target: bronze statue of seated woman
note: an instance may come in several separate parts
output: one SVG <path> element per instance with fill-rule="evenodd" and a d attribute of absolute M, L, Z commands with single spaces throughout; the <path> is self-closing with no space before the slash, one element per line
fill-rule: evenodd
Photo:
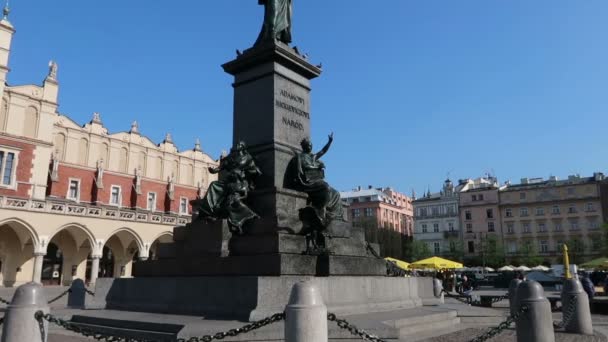
<path fill-rule="evenodd" d="M 256 213 L 251 210 L 244 202 L 248 195 L 249 191 L 253 190 L 254 186 L 254 179 L 261 174 L 253 158 L 248 152 L 244 142 L 239 142 L 231 151 L 229 155 L 220 159 L 220 165 L 216 168 L 208 168 L 211 173 L 219 173 L 219 179 L 211 183 L 207 192 L 203 198 L 195 202 L 197 207 L 198 213 L 197 219 L 226 219 L 231 232 L 239 234 L 243 234 L 243 227 L 247 221 L 259 217 Z"/>

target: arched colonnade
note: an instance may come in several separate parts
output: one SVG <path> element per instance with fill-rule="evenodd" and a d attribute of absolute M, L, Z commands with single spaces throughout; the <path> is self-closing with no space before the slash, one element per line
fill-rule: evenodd
<path fill-rule="evenodd" d="M 141 234 L 142 229 L 135 229 L 129 226 L 128 222 L 112 222 L 116 227 L 108 227 L 108 220 L 99 220 L 101 224 L 106 223 L 103 229 L 92 229 L 89 225 L 76 222 L 68 222 L 47 230 L 46 236 L 32 224 L 20 218 L 14 217 L 0 220 L 0 286 L 11 287 L 31 281 L 41 282 L 46 285 L 68 285 L 75 279 L 80 278 L 93 285 L 98 277 L 130 277 L 133 262 L 156 257 L 159 243 L 167 243 L 172 241 L 172 226 L 154 227 L 155 233 L 147 229 Z"/>

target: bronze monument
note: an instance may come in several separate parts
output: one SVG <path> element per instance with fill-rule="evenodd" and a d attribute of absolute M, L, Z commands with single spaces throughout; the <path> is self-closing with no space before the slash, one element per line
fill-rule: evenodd
<path fill-rule="evenodd" d="M 264 5 L 265 7 L 264 22 L 260 33 L 254 45 L 257 45 L 266 41 L 278 40 L 286 44 L 291 43 L 292 39 L 291 35 L 292 7 L 292 0 L 258 0 L 260 5 Z"/>
<path fill-rule="evenodd" d="M 243 201 L 247 198 L 249 191 L 254 189 L 254 179 L 261 174 L 260 170 L 255 164 L 254 160 L 247 150 L 244 142 L 239 142 L 231 151 L 229 155 L 220 159 L 220 165 L 216 168 L 208 168 L 211 173 L 220 173 L 220 179 L 211 183 L 207 192 L 203 199 L 195 201 L 198 213 L 197 219 L 227 219 L 228 224 L 232 233 L 242 234 L 244 225 L 247 221 L 259 217 Z"/>

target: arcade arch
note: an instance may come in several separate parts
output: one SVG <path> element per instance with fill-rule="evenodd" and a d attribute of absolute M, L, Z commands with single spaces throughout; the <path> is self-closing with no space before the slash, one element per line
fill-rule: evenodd
<path fill-rule="evenodd" d="M 121 228 L 111 234 L 104 245 L 103 252 L 100 262 L 100 277 L 111 277 L 118 278 L 131 276 L 132 263 L 137 260 L 144 249 L 142 241 L 138 234 L 130 228 Z"/>
<path fill-rule="evenodd" d="M 159 244 L 170 243 L 174 242 L 173 241 L 173 234 L 170 232 L 164 232 L 157 236 L 153 242 L 150 247 L 149 254 L 149 259 L 152 260 L 156 260 L 158 256 L 158 254 Z"/>
<path fill-rule="evenodd" d="M 43 260 L 41 279 L 42 283 L 46 285 L 63 285 L 68 286 L 73 280 L 78 278 L 88 281 L 90 278 L 90 257 L 93 251 L 93 244 L 94 238 L 90 231 L 85 227 L 76 223 L 70 223 L 59 228 L 50 239 L 46 249 L 46 254 Z"/>
<path fill-rule="evenodd" d="M 13 287 L 31 281 L 34 268 L 34 251 L 38 241 L 37 235 L 32 227 L 25 222 L 17 219 L 9 219 L 0 222 L 0 286 Z"/>

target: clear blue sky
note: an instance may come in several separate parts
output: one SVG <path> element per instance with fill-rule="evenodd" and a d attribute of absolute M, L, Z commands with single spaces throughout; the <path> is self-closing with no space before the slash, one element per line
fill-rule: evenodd
<path fill-rule="evenodd" d="M 325 158 L 328 180 L 341 191 L 360 185 L 391 186 L 403 192 L 437 190 L 449 171 L 453 179 L 478 176 L 491 171 L 502 180 L 518 181 L 522 177 L 566 176 L 573 173 L 589 175 L 595 171 L 608 171 L 608 19 L 608 0 L 519 0 L 423 0 L 294 0 L 294 43 L 315 62 L 323 62 L 324 74 L 313 83 L 311 118 L 314 144 L 320 149 L 330 131 L 335 131 L 335 144 Z M 10 20 L 17 29 L 10 64 L 9 84 L 40 83 L 46 74 L 49 58 L 59 62 L 60 110 L 82 124 L 91 119 L 91 112 L 100 111 L 104 123 L 112 132 L 128 130 L 131 120 L 139 121 L 141 131 L 159 143 L 169 130 L 180 149 L 192 148 L 195 137 L 201 137 L 203 149 L 215 158 L 231 143 L 232 111 L 231 79 L 219 65 L 235 57 L 235 49 L 249 48 L 258 35 L 263 13 L 256 0 L 184 1 L 136 0 L 120 1 L 44 0 L 12 0 Z"/>

